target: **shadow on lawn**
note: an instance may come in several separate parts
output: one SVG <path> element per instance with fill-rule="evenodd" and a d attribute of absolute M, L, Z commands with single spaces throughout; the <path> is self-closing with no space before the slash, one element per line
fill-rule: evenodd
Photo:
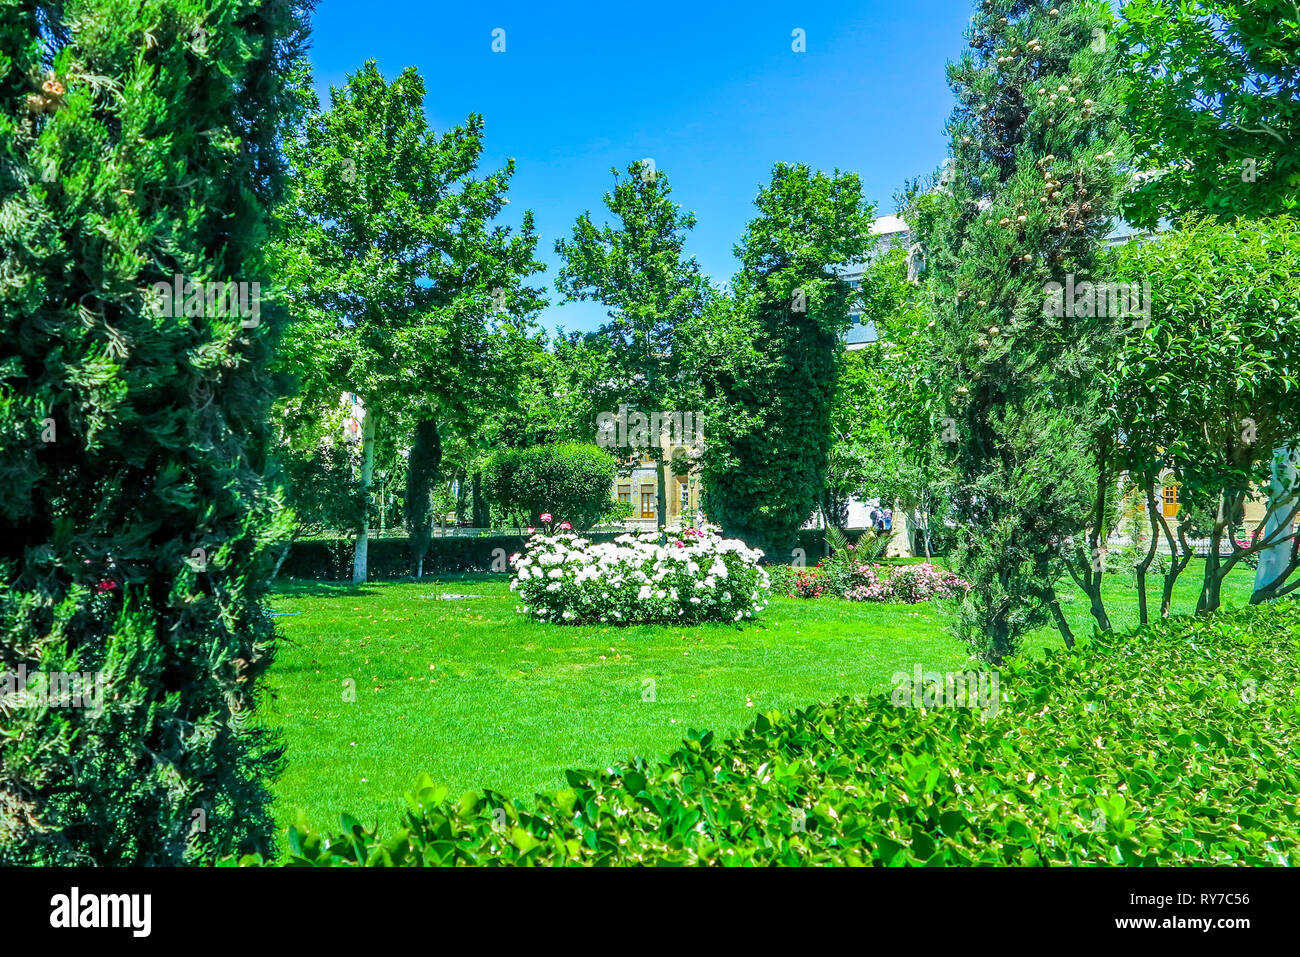
<path fill-rule="evenodd" d="M 422 584 L 432 586 L 454 583 L 506 582 L 511 578 L 510 574 L 485 572 L 433 573 L 418 579 L 410 576 L 378 582 L 372 581 L 362 585 L 355 585 L 349 581 L 282 578 L 276 580 L 271 589 L 272 596 L 297 597 L 355 597 L 374 596 L 379 594 L 374 585 L 411 584 Z"/>

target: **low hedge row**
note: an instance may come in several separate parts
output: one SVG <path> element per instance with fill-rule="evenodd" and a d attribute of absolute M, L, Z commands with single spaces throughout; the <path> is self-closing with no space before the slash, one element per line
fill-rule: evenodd
<path fill-rule="evenodd" d="M 405 827 L 385 838 L 344 815 L 342 832 L 331 837 L 291 828 L 289 865 L 618 864 L 1300 864 L 1300 704 L 1300 602 L 1291 601 L 1199 619 L 1178 618 L 1002 669 L 999 707 L 986 716 L 970 708 L 894 706 L 889 695 L 819 704 L 802 710 L 761 714 L 748 729 L 727 741 L 694 731 L 665 762 L 638 760 L 599 772 L 569 771 L 567 789 L 516 802 L 486 790 L 451 800 L 425 776 L 410 797 Z"/>
<path fill-rule="evenodd" d="M 494 535 L 481 537 L 453 536 L 432 538 L 424 564 L 424 574 L 493 570 L 494 560 L 524 551 L 527 537 L 518 535 Z M 295 541 L 281 570 L 281 575 L 293 578 L 320 580 L 344 580 L 351 579 L 354 545 L 350 538 Z M 370 581 L 397 580 L 412 576 L 408 538 L 373 539 L 368 543 L 367 570 Z M 611 541 L 618 532 L 588 534 L 593 541 Z M 503 564 L 495 570 L 507 573 L 511 570 Z"/>
<path fill-rule="evenodd" d="M 495 549 L 502 549 L 506 556 L 523 551 L 527 538 L 519 535 L 495 535 L 482 537 L 460 536 L 435 537 L 431 541 L 424 565 L 425 574 L 492 570 Z M 316 580 L 346 580 L 352 578 L 353 544 L 352 539 L 315 539 L 294 542 L 281 570 L 282 575 L 292 578 Z M 368 578 L 373 581 L 398 580 L 412 575 L 408 540 L 403 537 L 371 539 L 368 546 Z M 798 532 L 798 547 L 805 549 L 807 565 L 814 565 L 824 553 L 824 533 L 815 529 L 805 529 Z M 612 541 L 620 532 L 599 532 L 584 535 L 593 542 Z M 792 556 L 768 556 L 772 561 L 789 562 Z M 854 543 L 862 532 L 848 532 L 847 538 Z"/>

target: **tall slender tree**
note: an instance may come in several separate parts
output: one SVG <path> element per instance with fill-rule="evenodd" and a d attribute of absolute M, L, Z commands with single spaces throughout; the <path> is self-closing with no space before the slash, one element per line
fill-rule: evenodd
<path fill-rule="evenodd" d="M 1121 95 L 1108 5 L 1087 0 L 1056 4 L 1034 0 L 983 0 L 968 32 L 971 49 L 948 70 L 958 104 L 949 122 L 952 162 L 939 190 L 917 199 L 906 217 L 927 254 L 926 288 L 935 327 L 931 374 L 946 411 L 950 455 L 955 471 L 951 505 L 960 532 L 954 570 L 972 584 L 959 614 L 958 634 L 994 663 L 1015 652 L 1025 631 L 1051 615 L 1069 643 L 1072 639 L 1055 594 L 1061 545 L 1086 527 L 1091 468 L 1087 445 L 1097 426 L 1091 377 L 1115 342 L 1112 319 L 1096 308 L 1045 310 L 1050 289 L 1091 278 L 1096 251 L 1111 222 L 1126 149 L 1120 124 Z"/>
<path fill-rule="evenodd" d="M 694 365 L 720 409 L 710 420 L 704 461 L 705 509 L 724 529 L 777 558 L 789 554 L 798 528 L 817 508 L 823 495 L 831 437 L 831 413 L 853 291 L 835 267 L 864 258 L 871 245 L 872 206 L 864 201 L 856 174 L 813 172 L 807 166 L 778 164 L 755 202 L 760 214 L 750 222 L 736 252 L 742 266 L 732 285 L 731 309 L 720 312 L 718 326 L 737 330 L 754 345 L 739 353 L 750 362 L 723 361 L 711 369 L 702 361 Z M 691 348 L 698 357 L 722 339 L 701 329 L 701 343 Z"/>
<path fill-rule="evenodd" d="M 248 717 L 273 651 L 273 628 L 262 604 L 282 522 L 267 463 L 268 411 L 273 389 L 267 365 L 283 314 L 272 297 L 260 250 L 284 178 L 277 141 L 299 89 L 305 5 L 254 0 L 156 0 L 152 2 L 0 2 L 0 248 L 6 280 L 0 287 L 0 668 L 7 693 L 0 714 L 0 863 L 175 865 L 240 851 L 274 851 L 267 780 L 278 762 L 276 741 Z"/>

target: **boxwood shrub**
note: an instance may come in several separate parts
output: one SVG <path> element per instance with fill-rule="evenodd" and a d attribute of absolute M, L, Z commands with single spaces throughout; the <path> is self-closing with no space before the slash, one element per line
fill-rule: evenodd
<path fill-rule="evenodd" d="M 895 707 L 887 695 L 818 704 L 801 710 L 760 714 L 749 728 L 726 741 L 694 731 L 666 761 L 635 760 L 601 771 L 569 771 L 566 788 L 519 802 L 486 790 L 453 800 L 424 776 L 410 797 L 404 828 L 382 836 L 345 815 L 338 835 L 291 828 L 289 865 L 608 864 L 728 864 L 1033 865 L 1046 864 L 1300 864 L 1300 602 L 1288 601 L 1204 618 L 1176 618 L 1002 669 L 999 707 L 985 716 L 975 709 Z"/>

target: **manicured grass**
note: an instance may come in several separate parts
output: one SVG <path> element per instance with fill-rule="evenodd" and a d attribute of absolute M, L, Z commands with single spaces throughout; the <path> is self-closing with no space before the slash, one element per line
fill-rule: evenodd
<path fill-rule="evenodd" d="M 368 823 L 395 824 L 402 810 L 402 796 L 422 770 L 455 793 L 482 787 L 517 796 L 563 786 L 563 769 L 601 767 L 634 754 L 661 755 L 675 748 L 689 726 L 727 732 L 746 726 L 758 710 L 801 706 L 834 696 L 885 691 L 896 671 L 967 669 L 968 652 L 946 632 L 944 609 L 931 603 L 909 606 L 776 598 L 758 621 L 742 625 L 567 627 L 539 623 L 517 614 L 506 576 L 458 575 L 413 582 L 350 586 L 302 582 L 285 584 L 272 601 L 284 639 L 267 685 L 275 696 L 264 708 L 264 718 L 284 732 L 288 764 L 277 784 L 277 815 L 281 830 L 303 813 L 311 825 L 333 830 L 343 810 Z M 1136 589 L 1116 575 L 1108 580 L 1110 612 L 1118 628 L 1136 623 Z M 1086 600 L 1062 586 L 1067 615 L 1078 632 L 1091 630 Z M 1174 611 L 1191 610 L 1199 583 L 1194 565 L 1183 575 Z M 1245 569 L 1228 580 L 1225 605 L 1247 601 L 1252 577 Z M 1054 628 L 1033 634 L 1026 651 L 1033 654 L 1061 642 Z M 355 682 L 355 701 L 345 701 L 346 680 Z M 483 596 L 441 601 L 443 593 Z"/>

